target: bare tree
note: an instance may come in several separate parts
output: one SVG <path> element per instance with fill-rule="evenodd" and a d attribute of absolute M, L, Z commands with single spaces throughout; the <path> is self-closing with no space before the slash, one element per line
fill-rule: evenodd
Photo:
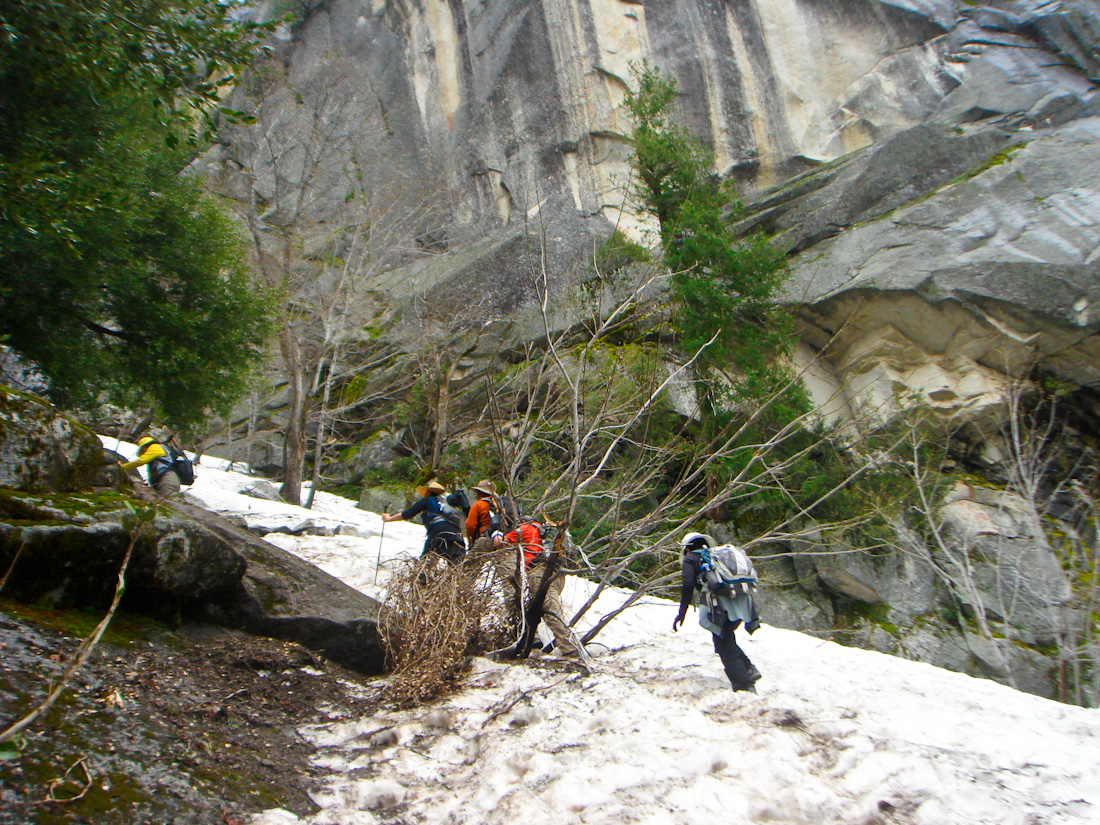
<path fill-rule="evenodd" d="M 392 360 L 387 351 L 364 360 L 360 337 L 362 330 L 376 310 L 368 296 L 376 278 L 406 256 L 427 254 L 415 240 L 425 232 L 437 229 L 447 201 L 441 192 L 428 190 L 396 173 L 388 175 L 384 185 L 375 180 L 369 187 L 354 156 L 353 167 L 357 172 L 351 179 L 345 206 L 347 213 L 340 239 L 342 248 L 326 259 L 311 308 L 320 325 L 321 335 L 316 350 L 315 374 L 311 394 L 321 393 L 320 403 L 313 417 L 316 425 L 312 483 L 306 506 L 311 507 L 316 489 L 320 486 L 327 429 L 366 401 L 362 394 L 333 406 L 333 388 L 345 385 L 351 377 Z M 412 384 L 411 377 L 399 385 L 388 388 L 390 398 Z M 343 360 L 345 354 L 355 355 L 353 359 Z"/>
<path fill-rule="evenodd" d="M 571 315 L 576 321 L 563 328 L 554 324 L 563 314 L 561 294 L 552 295 L 544 269 L 534 276 L 545 336 L 538 347 L 531 345 L 523 367 L 487 371 L 487 412 L 506 487 L 512 496 L 536 502 L 535 511 L 570 528 L 574 550 L 561 572 L 580 573 L 596 583 L 593 594 L 569 621 L 575 625 L 609 586 L 627 587 L 620 607 L 599 619 L 582 640 L 590 641 L 614 616 L 650 593 L 679 584 L 679 557 L 673 550 L 679 535 L 722 506 L 744 504 L 766 492 L 789 500 L 788 515 L 752 543 L 787 541 L 805 531 L 849 527 L 864 517 L 859 515 L 844 524 L 823 525 L 810 522 L 817 509 L 863 473 L 870 461 L 862 461 L 830 491 L 804 504 L 789 486 L 792 467 L 831 436 L 825 431 L 807 440 L 812 425 L 821 418 L 817 407 L 772 430 L 756 426 L 801 378 L 796 375 L 766 398 L 743 404 L 727 426 L 707 431 L 699 427 L 693 368 L 708 345 L 678 361 L 672 361 L 664 344 L 672 336 L 663 313 L 662 288 L 669 274 L 657 266 L 639 266 L 615 273 L 599 271 L 597 254 L 595 275 L 575 294 Z"/>

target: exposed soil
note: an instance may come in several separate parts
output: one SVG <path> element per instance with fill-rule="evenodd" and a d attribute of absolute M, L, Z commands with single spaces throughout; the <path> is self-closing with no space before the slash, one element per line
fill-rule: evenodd
<path fill-rule="evenodd" d="M 326 662 L 298 645 L 197 625 L 172 628 L 117 616 L 110 631 L 55 706 L 13 743 L 18 747 L 0 746 L 0 825 L 83 823 L 91 825 L 243 825 L 252 813 L 279 806 L 301 816 L 318 810 L 308 795 L 314 775 L 309 759 L 313 749 L 296 733 L 297 726 L 337 718 L 369 715 L 376 706 L 377 693 L 364 678 Z M 5 729 L 41 702 L 87 629 L 71 616 L 43 613 L 9 603 L 0 603 L 0 729 Z M 98 618 L 83 618 L 90 627 Z"/>

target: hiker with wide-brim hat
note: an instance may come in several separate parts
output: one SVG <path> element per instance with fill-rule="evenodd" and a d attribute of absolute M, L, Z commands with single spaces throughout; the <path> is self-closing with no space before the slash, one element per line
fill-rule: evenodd
<path fill-rule="evenodd" d="M 466 533 L 468 541 L 471 546 L 479 539 L 488 536 L 491 531 L 491 509 L 496 493 L 496 484 L 490 480 L 482 480 L 472 488 L 475 494 L 475 501 L 470 507 L 466 520 Z"/>
<path fill-rule="evenodd" d="M 441 483 L 433 479 L 426 484 L 415 488 L 420 498 L 413 504 L 398 514 L 381 514 L 383 522 L 409 521 L 419 515 L 427 531 L 425 543 L 421 558 L 430 553 L 436 554 L 453 563 L 461 560 L 466 548 L 462 533 L 462 513 L 446 502 L 446 490 Z"/>

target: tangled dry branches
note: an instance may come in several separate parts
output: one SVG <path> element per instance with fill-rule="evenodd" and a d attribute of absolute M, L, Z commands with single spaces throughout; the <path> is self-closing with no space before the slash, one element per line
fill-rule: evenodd
<path fill-rule="evenodd" d="M 440 695 L 452 684 L 469 657 L 502 646 L 515 639 L 517 614 L 508 584 L 501 579 L 501 564 L 494 565 L 492 559 L 467 557 L 461 564 L 451 565 L 432 553 L 395 571 L 380 617 L 381 635 L 394 668 L 389 696 L 400 705 L 406 706 L 422 702 Z"/>

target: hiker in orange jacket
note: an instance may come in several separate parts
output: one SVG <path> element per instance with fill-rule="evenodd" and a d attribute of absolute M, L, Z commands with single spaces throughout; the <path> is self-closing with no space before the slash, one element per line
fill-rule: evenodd
<path fill-rule="evenodd" d="M 490 535 L 491 519 L 490 515 L 491 501 L 496 494 L 495 483 L 489 480 L 481 480 L 473 489 L 476 500 L 471 506 L 466 518 L 466 529 L 468 542 L 472 549 L 475 542 Z"/>

